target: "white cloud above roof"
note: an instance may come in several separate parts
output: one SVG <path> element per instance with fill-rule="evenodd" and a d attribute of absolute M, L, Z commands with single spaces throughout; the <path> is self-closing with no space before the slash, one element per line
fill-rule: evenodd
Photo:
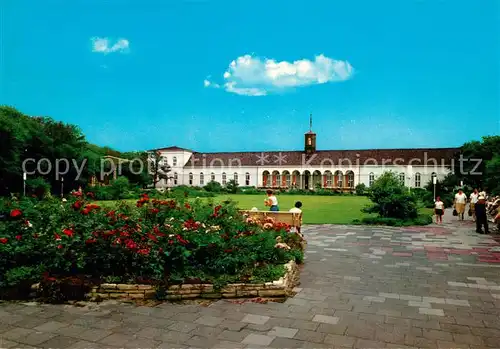
<path fill-rule="evenodd" d="M 129 40 L 122 38 L 118 39 L 114 44 L 109 38 L 103 37 L 91 37 L 92 47 L 92 52 L 107 54 L 115 52 L 126 53 L 129 51 Z"/>
<path fill-rule="evenodd" d="M 239 57 L 231 62 L 228 68 L 223 74 L 224 82 L 220 84 L 211 81 L 207 79 L 203 81 L 205 87 L 222 88 L 229 92 L 241 95 L 254 96 L 261 96 L 288 89 L 334 82 L 345 81 L 352 77 L 354 70 L 350 63 L 346 61 L 337 60 L 321 55 L 315 56 L 314 60 L 303 59 L 292 62 L 283 61 L 279 62 L 273 59 L 255 57 L 247 54 Z"/>

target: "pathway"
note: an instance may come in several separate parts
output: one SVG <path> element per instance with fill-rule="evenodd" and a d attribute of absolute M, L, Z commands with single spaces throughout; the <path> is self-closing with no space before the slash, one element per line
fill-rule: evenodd
<path fill-rule="evenodd" d="M 499 236 L 480 236 L 475 234 L 472 222 L 453 222 L 447 224 L 413 228 L 401 228 L 323 225 L 307 226 L 304 231 L 308 241 L 305 265 L 301 274 L 301 284 L 296 288 L 297 294 L 283 303 L 233 303 L 221 300 L 208 306 L 163 304 L 153 307 L 108 303 L 88 308 L 78 308 L 61 305 L 28 305 L 0 304 L 0 348 L 188 348 L 411 348 L 500 348 L 500 240 Z"/>

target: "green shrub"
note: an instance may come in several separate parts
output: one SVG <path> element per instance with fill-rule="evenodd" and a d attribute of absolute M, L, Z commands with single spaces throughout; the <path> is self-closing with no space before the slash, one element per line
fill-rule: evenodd
<path fill-rule="evenodd" d="M 228 193 L 235 194 L 239 191 L 238 184 L 234 179 L 232 179 L 228 181 L 226 185 L 226 190 Z"/>
<path fill-rule="evenodd" d="M 412 219 L 400 219 L 396 218 L 375 216 L 376 217 L 365 217 L 360 220 L 353 221 L 353 224 L 376 225 L 394 226 L 398 227 L 409 226 L 422 226 L 427 225 L 432 223 L 432 217 L 428 215 L 419 215 Z"/>
<path fill-rule="evenodd" d="M 40 177 L 36 177 L 38 178 L 26 179 L 26 184 L 27 194 L 35 195 L 37 197 L 41 199 L 50 194 L 51 188 L 50 184 L 44 179 Z"/>
<path fill-rule="evenodd" d="M 222 192 L 223 189 L 221 184 L 219 182 L 215 181 L 209 181 L 204 187 L 204 188 L 207 192 L 218 193 Z"/>
<path fill-rule="evenodd" d="M 417 218 L 418 210 L 417 200 L 415 196 L 408 192 L 408 189 L 401 184 L 397 175 L 392 172 L 386 172 L 376 179 L 370 189 L 368 196 L 373 203 L 373 206 L 363 209 L 364 212 L 371 213 L 377 213 L 380 217 L 402 219 L 404 220 Z"/>
<path fill-rule="evenodd" d="M 355 190 L 355 194 L 359 196 L 363 196 L 368 195 L 368 189 L 364 183 L 359 183 L 361 184 L 356 185 Z"/>

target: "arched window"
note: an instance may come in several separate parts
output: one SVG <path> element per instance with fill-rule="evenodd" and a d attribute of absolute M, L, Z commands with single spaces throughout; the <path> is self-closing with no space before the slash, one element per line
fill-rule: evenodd
<path fill-rule="evenodd" d="M 347 175 L 348 187 L 350 188 L 354 188 L 354 172 L 350 171 L 348 171 Z"/>
<path fill-rule="evenodd" d="M 343 186 L 343 175 L 342 171 L 336 171 L 335 176 L 335 186 L 339 188 L 342 188 Z"/>
<path fill-rule="evenodd" d="M 189 185 L 193 185 L 193 173 L 189 173 Z"/>
<path fill-rule="evenodd" d="M 178 175 L 175 171 L 174 176 L 174 185 L 177 185 L 178 183 Z"/>
<path fill-rule="evenodd" d="M 245 185 L 248 186 L 250 185 L 250 174 L 247 172 L 245 175 Z"/>
<path fill-rule="evenodd" d="M 401 184 L 401 185 L 405 185 L 405 173 L 401 172 L 399 175 L 399 180 Z"/>
<path fill-rule="evenodd" d="M 222 174 L 222 183 L 220 184 L 225 185 L 226 185 L 226 174 L 224 171 Z"/>
<path fill-rule="evenodd" d="M 370 173 L 369 176 L 369 186 L 371 187 L 373 185 L 375 178 L 375 177 L 374 173 Z"/>
<path fill-rule="evenodd" d="M 211 176 L 211 181 L 215 181 L 215 175 L 212 171 Z"/>
<path fill-rule="evenodd" d="M 421 186 L 421 174 L 417 172 L 416 174 L 415 172 L 415 186 L 416 188 L 420 188 Z"/>
<path fill-rule="evenodd" d="M 174 155 L 173 159 L 172 164 L 173 162 L 173 166 L 177 166 L 177 159 Z"/>
<path fill-rule="evenodd" d="M 200 186 L 203 186 L 204 184 L 204 174 L 202 173 L 200 173 L 200 177 L 199 180 Z"/>
<path fill-rule="evenodd" d="M 238 175 L 235 171 L 234 176 L 234 180 L 237 185 L 238 183 Z"/>
<path fill-rule="evenodd" d="M 266 187 L 270 186 L 270 173 L 268 171 L 264 171 L 262 174 L 262 179 L 263 187 Z"/>

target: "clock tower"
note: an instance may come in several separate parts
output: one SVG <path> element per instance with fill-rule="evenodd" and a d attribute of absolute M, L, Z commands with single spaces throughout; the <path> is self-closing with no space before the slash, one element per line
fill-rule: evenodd
<path fill-rule="evenodd" d="M 312 130 L 312 113 L 310 116 L 310 129 L 309 131 L 305 133 L 305 141 L 304 150 L 307 154 L 311 154 L 315 152 L 316 150 L 316 135 Z"/>

